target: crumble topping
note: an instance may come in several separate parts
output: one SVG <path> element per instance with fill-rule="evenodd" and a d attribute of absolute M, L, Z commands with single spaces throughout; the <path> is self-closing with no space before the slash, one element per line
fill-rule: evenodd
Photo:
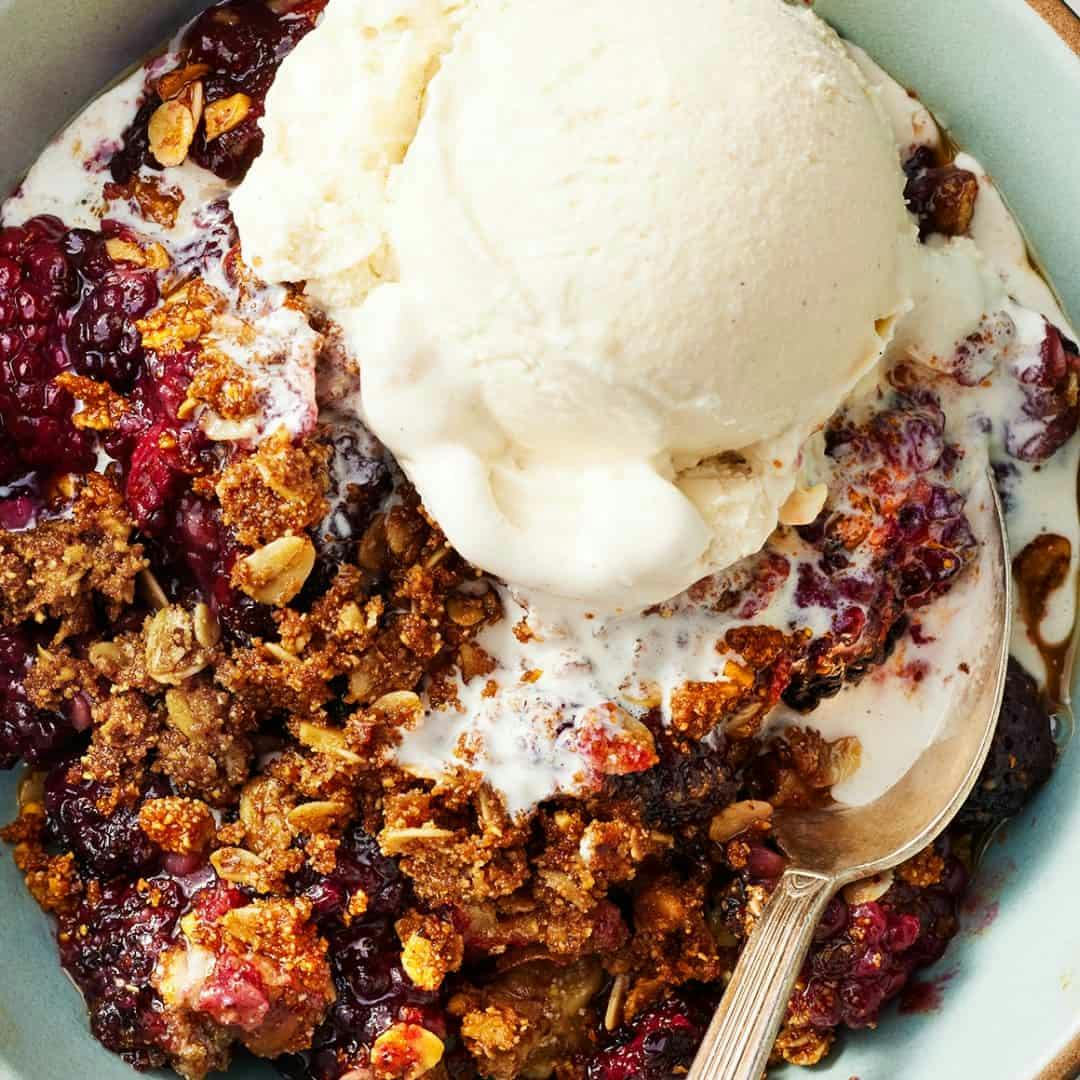
<path fill-rule="evenodd" d="M 40 624 L 50 620 L 56 628 L 51 638 L 57 642 L 90 629 L 94 623 L 92 604 L 96 595 L 113 619 L 133 600 L 136 575 L 147 566 L 142 547 L 133 537 L 133 522 L 117 489 L 102 476 L 93 474 L 65 481 L 75 489 L 68 516 L 43 521 L 34 529 L 20 532 L 0 531 L 0 619 L 9 626 L 29 620 Z"/>
<path fill-rule="evenodd" d="M 104 200 L 109 203 L 123 200 L 131 204 L 141 218 L 170 230 L 177 226 L 180 208 L 184 200 L 184 194 L 181 188 L 167 184 L 161 176 L 150 175 L 146 177 L 132 176 L 124 183 L 106 183 L 103 190 Z"/>
<path fill-rule="evenodd" d="M 815 522 L 779 531 L 762 553 L 633 620 L 549 611 L 471 567 L 455 552 L 383 449 L 343 409 L 358 380 L 335 327 L 309 308 L 301 290 L 269 288 L 243 262 L 223 195 L 254 153 L 270 68 L 318 17 L 316 0 L 272 10 L 253 0 L 218 5 L 150 72 L 107 183 L 87 172 L 98 217 L 85 235 L 54 220 L 3 222 L 0 253 L 33 283 L 34 245 L 59 249 L 67 289 L 49 302 L 52 339 L 71 367 L 27 369 L 28 406 L 9 407 L 0 385 L 0 428 L 19 432 L 0 498 L 0 761 L 29 763 L 17 819 L 3 831 L 33 898 L 56 918 L 62 962 L 85 995 L 98 1038 L 139 1067 L 171 1066 L 191 1080 L 226 1067 L 237 1044 L 317 1080 L 462 1076 L 645 1076 L 646 1047 L 666 1039 L 665 1075 L 685 1070 L 719 992 L 786 864 L 770 831 L 776 808 L 822 804 L 860 766 L 861 741 L 815 731 L 812 708 L 925 633 L 924 608 L 958 581 L 975 556 L 964 505 L 965 447 L 955 429 L 984 415 L 965 394 L 995 395 L 1021 416 L 993 450 L 1007 499 L 1075 467 L 1077 351 L 1060 331 L 1016 306 L 936 365 L 896 364 L 869 407 L 839 414 L 822 435 L 830 498 Z M 945 950 L 972 862 L 973 839 L 1016 810 L 1049 771 L 1054 749 L 1036 685 L 1014 665 L 1007 700 L 1010 751 L 997 748 L 960 825 L 893 874 L 848 889 L 827 910 L 774 1050 L 774 1060 L 811 1065 L 826 1055 L 841 1028 L 869 1026 L 910 975 Z M 963 237 L 988 187 L 936 151 L 911 158 L 909 198 L 927 237 Z M 1042 626 L 1078 546 L 1063 535 L 1030 550 L 1053 547 L 1060 580 L 1034 599 Z M 100 347 L 82 326 L 106 312 L 118 339 Z M 780 734 L 766 726 L 778 704 L 799 714 Z M 258 53 L 243 79 L 221 57 Z M 33 411 L 47 387 L 55 413 Z"/>
<path fill-rule="evenodd" d="M 148 800 L 139 811 L 139 825 L 149 838 L 166 852 L 182 855 L 199 854 L 208 848 L 216 830 L 215 819 L 207 804 L 201 801 L 176 797 Z"/>

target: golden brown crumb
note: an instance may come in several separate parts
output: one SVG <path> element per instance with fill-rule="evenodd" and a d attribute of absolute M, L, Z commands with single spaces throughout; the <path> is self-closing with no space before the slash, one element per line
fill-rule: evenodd
<path fill-rule="evenodd" d="M 168 690 L 165 696 L 165 726 L 158 739 L 158 754 L 154 769 L 168 776 L 179 793 L 201 798 L 214 807 L 235 804 L 241 785 L 247 780 L 253 751 L 249 736 L 255 722 L 255 715 L 245 703 L 201 680 L 193 680 L 183 687 Z"/>
<path fill-rule="evenodd" d="M 194 279 L 167 298 L 166 302 L 137 324 L 144 348 L 165 355 L 176 354 L 208 333 L 213 325 L 215 315 L 224 308 L 224 297 L 200 279 Z"/>
<path fill-rule="evenodd" d="M 188 388 L 188 400 L 205 405 L 227 420 L 241 420 L 257 412 L 258 404 L 255 388 L 251 380 L 237 364 L 224 355 L 205 348 L 201 355 L 198 369 Z M 184 408 L 191 409 L 186 402 Z"/>
<path fill-rule="evenodd" d="M 31 702 L 40 709 L 51 709 L 70 708 L 74 699 L 79 698 L 85 707 L 85 711 L 89 716 L 89 704 L 97 702 L 101 696 L 96 685 L 96 670 L 90 662 L 76 657 L 65 645 L 49 649 L 39 647 L 33 664 L 24 681 L 24 687 Z"/>
<path fill-rule="evenodd" d="M 175 227 L 184 198 L 182 190 L 176 187 L 166 186 L 160 177 L 153 176 L 146 178 L 134 176 L 124 184 L 106 183 L 103 194 L 107 201 L 127 201 L 146 220 L 170 229 Z"/>
<path fill-rule="evenodd" d="M 128 401 L 106 384 L 71 372 L 63 372 L 54 379 L 55 384 L 68 392 L 77 401 L 81 403 L 81 409 L 73 414 L 72 421 L 76 428 L 102 431 L 114 429 L 128 409 Z"/>
<path fill-rule="evenodd" d="M 134 599 L 136 575 L 147 565 L 140 545 L 132 543 L 133 526 L 120 494 L 106 477 L 93 473 L 79 480 L 70 519 L 44 522 L 34 529 L 22 532 L 0 531 L 0 620 L 7 625 L 53 618 L 60 624 L 53 638 L 57 641 L 89 629 L 94 622 L 93 597 L 100 597 L 110 618 L 114 618 Z"/>
<path fill-rule="evenodd" d="M 236 459 L 225 468 L 215 488 L 225 522 L 233 527 L 240 542 L 254 547 L 290 534 L 298 534 L 320 522 L 327 514 L 329 507 L 325 498 L 328 482 L 327 469 L 328 449 L 317 444 L 300 447 L 293 444 L 284 430 L 280 430 L 261 442 L 255 453 Z"/>
<path fill-rule="evenodd" d="M 234 1039 L 231 1030 L 218 1024 L 209 1018 L 187 1010 L 163 1009 L 161 1017 L 163 1026 L 162 1045 L 169 1055 L 170 1064 L 182 1077 L 199 1078 L 211 1073 L 225 1072 L 229 1067 Z"/>
<path fill-rule="evenodd" d="M 508 1006 L 489 1005 L 485 1009 L 466 1012 L 463 1016 L 461 1026 L 462 1035 L 474 1053 L 481 1048 L 484 1057 L 491 1058 L 511 1050 L 518 1044 L 529 1027 L 528 1019 L 518 1014 Z"/>
<path fill-rule="evenodd" d="M 507 971 L 482 987 L 467 987 L 449 1000 L 448 1011 L 461 1020 L 462 1039 L 480 1064 L 480 1071 L 494 1080 L 514 1080 L 521 1076 L 545 1076 L 553 1072 L 557 1062 L 567 1061 L 589 1045 L 589 1033 L 598 1022 L 589 1005 L 603 984 L 603 972 L 594 957 L 560 967 L 545 961 L 527 963 Z"/>
<path fill-rule="evenodd" d="M 156 746 L 164 722 L 161 710 L 151 707 L 142 695 L 135 693 L 117 693 L 94 707 L 94 727 L 90 747 L 81 763 L 84 774 L 104 783 L 115 785 L 124 782 L 138 782 L 144 764 Z"/>
<path fill-rule="evenodd" d="M 944 871 L 945 861 L 932 844 L 898 867 L 895 872 L 900 879 L 915 887 L 926 887 L 938 884 L 941 880 Z"/>
<path fill-rule="evenodd" d="M 139 826 L 149 838 L 166 852 L 184 855 L 200 853 L 208 847 L 214 835 L 216 826 L 212 812 L 205 802 L 179 797 L 166 797 L 149 800 L 139 809 Z"/>
<path fill-rule="evenodd" d="M 720 978 L 724 969 L 722 956 L 706 918 L 707 883 L 699 877 L 686 880 L 671 872 L 653 874 L 636 880 L 633 889 L 634 935 L 626 952 L 625 969 L 630 985 L 624 1007 L 626 1015 L 632 1017 L 663 995 L 668 987 L 680 985 L 688 981 L 712 982 Z"/>
<path fill-rule="evenodd" d="M 746 702 L 753 687 L 753 677 L 749 676 L 720 682 L 688 682 L 673 692 L 671 699 L 672 724 L 678 731 L 695 739 L 701 739 L 716 727 L 738 713 L 741 706 Z M 746 671 L 732 663 L 727 666 L 734 671 Z"/>
<path fill-rule="evenodd" d="M 214 921 L 195 910 L 182 919 L 183 941 L 161 957 L 153 981 L 172 1011 L 198 1014 L 209 1006 L 202 1000 L 200 983 L 187 977 L 189 954 L 225 956 L 232 964 L 254 969 L 270 1004 L 263 1022 L 233 1031 L 255 1055 L 272 1057 L 308 1048 L 314 1031 L 334 997 L 325 943 L 311 919 L 311 903 L 302 898 L 259 900 L 227 911 Z M 290 1023 L 281 1023 L 281 1015 L 288 1014 Z"/>
<path fill-rule="evenodd" d="M 75 867 L 74 857 L 72 853 L 56 856 L 47 856 L 42 865 L 28 859 L 27 852 L 16 849 L 15 856 L 16 865 L 24 871 L 27 889 L 44 911 L 56 914 L 67 914 L 74 910 L 83 893 L 83 883 Z"/>
<path fill-rule="evenodd" d="M 835 1037 L 833 1031 L 823 1032 L 810 1027 L 797 1028 L 789 1023 L 781 1030 L 774 1047 L 774 1058 L 799 1066 L 810 1066 L 818 1064 L 829 1052 Z"/>
<path fill-rule="evenodd" d="M 341 839 L 324 834 L 320 834 L 308 838 L 304 845 L 305 852 L 309 864 L 317 873 L 329 875 L 337 868 L 337 854 Z"/>
<path fill-rule="evenodd" d="M 370 901 L 367 893 L 360 889 L 356 889 L 350 897 L 346 909 L 346 918 L 349 920 L 360 918 L 367 912 Z"/>
<path fill-rule="evenodd" d="M 413 983 L 422 990 L 432 991 L 438 990 L 447 975 L 460 969 L 464 955 L 464 939 L 451 922 L 435 915 L 412 912 L 395 922 L 395 928 L 402 943 L 402 966 Z"/>

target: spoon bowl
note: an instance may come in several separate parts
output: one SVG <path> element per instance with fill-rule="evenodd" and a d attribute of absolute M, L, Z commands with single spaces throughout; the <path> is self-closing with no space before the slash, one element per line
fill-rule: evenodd
<path fill-rule="evenodd" d="M 970 633 L 962 635 L 963 655 L 941 655 L 936 659 L 943 669 L 956 672 L 937 736 L 898 782 L 870 803 L 860 806 L 833 805 L 822 809 L 779 808 L 773 817 L 774 834 L 790 863 L 750 937 L 689 1074 L 689 1080 L 760 1080 L 815 928 L 827 902 L 843 885 L 887 871 L 923 850 L 950 823 L 973 788 L 989 750 L 1002 700 L 1008 661 L 1012 610 L 1011 577 L 1003 512 L 989 472 L 970 493 L 966 510 L 980 544 L 967 601 L 956 617 L 970 616 Z M 904 695 L 879 695 L 874 724 L 902 725 Z"/>

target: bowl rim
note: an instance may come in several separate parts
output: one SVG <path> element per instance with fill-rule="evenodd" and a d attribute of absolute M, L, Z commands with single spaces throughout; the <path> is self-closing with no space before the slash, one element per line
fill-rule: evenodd
<path fill-rule="evenodd" d="M 1064 0 L 1026 0 L 1040 17 L 1044 19 L 1072 50 L 1080 57 L 1080 12 L 1075 10 Z"/>
<path fill-rule="evenodd" d="M 1063 0 L 1027 0 L 1029 5 L 1062 39 L 1080 58 L 1080 15 Z M 1038 1075 L 1036 1080 L 1074 1080 L 1080 1073 L 1080 1031 L 1073 1037 L 1045 1067 Z"/>
<path fill-rule="evenodd" d="M 1063 0 L 1026 0 L 1029 5 L 1061 38 L 1070 49 L 1080 58 L 1080 13 L 1072 8 Z M 1070 1040 L 1039 1073 L 1035 1080 L 1073 1080 L 1080 1075 L 1080 1030 Z"/>
<path fill-rule="evenodd" d="M 1063 0 L 1026 0 L 1026 4 L 1051 28 L 1080 61 L 1080 0 Z M 1047 1064 L 1034 1076 L 1031 1080 L 1080 1080 L 1080 1017 L 1075 1032 Z M 1080 657 L 1074 662 L 1073 673 L 1074 686 L 1080 687 Z M 7 1076 L 4 1064 L 0 1059 L 0 1079 Z M 131 67 L 132 71 L 142 61 L 138 61 Z M 2 857 L 10 858 L 10 854 L 5 852 Z M 4 6 L 4 0 L 0 0 L 0 7 Z"/>

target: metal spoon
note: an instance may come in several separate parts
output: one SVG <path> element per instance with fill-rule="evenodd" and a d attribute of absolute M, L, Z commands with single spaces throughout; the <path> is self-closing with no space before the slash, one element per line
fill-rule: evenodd
<path fill-rule="evenodd" d="M 748 941 L 688 1075 L 688 1080 L 760 1080 L 814 932 L 828 900 L 844 885 L 891 869 L 929 845 L 954 817 L 974 785 L 989 750 L 1001 704 L 1008 658 L 1012 607 L 1011 582 L 1003 512 L 990 475 L 975 487 L 968 501 L 969 518 L 981 543 L 974 588 L 984 603 L 972 606 L 963 655 L 951 658 L 971 669 L 959 693 L 954 695 L 938 737 L 899 782 L 875 801 L 860 807 L 833 806 L 823 810 L 778 810 L 774 817 L 775 838 L 791 861 Z M 886 708 L 874 723 L 903 724 L 904 717 Z"/>

